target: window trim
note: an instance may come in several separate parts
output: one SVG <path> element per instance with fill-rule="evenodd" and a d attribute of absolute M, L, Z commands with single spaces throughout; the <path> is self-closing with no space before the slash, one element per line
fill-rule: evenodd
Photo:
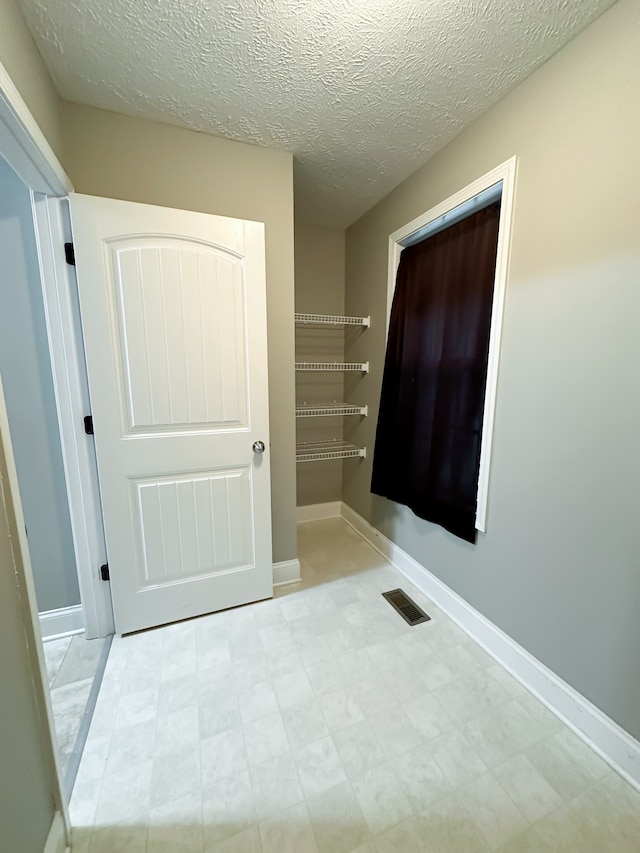
<path fill-rule="evenodd" d="M 495 198 L 501 197 L 501 205 L 490 333 L 486 388 L 478 481 L 476 520 L 476 530 L 486 533 L 490 466 L 495 416 L 500 349 L 506 288 L 508 276 L 517 167 L 517 157 L 514 156 L 394 232 L 389 237 L 389 248 L 386 329 L 388 334 L 391 309 L 401 251 L 405 247 L 438 231 L 469 215 L 475 209 L 490 203 L 491 191 L 495 187 Z"/>

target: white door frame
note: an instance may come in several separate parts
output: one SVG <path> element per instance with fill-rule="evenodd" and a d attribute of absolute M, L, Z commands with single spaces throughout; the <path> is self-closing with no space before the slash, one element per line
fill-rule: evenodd
<path fill-rule="evenodd" d="M 12 81 L 4 67 L 0 62 L 0 139 L 2 155 L 26 185 L 34 191 L 54 196 L 65 196 L 74 189 L 69 179 Z"/>
<path fill-rule="evenodd" d="M 35 193 L 51 197 L 64 197 L 73 189 L 70 181 L 1 62 L 0 65 L 0 152 L 9 165 L 31 191 L 33 200 Z M 25 626 L 28 638 L 31 634 L 35 640 L 34 647 L 39 669 L 48 730 L 56 773 L 52 791 L 56 813 L 47 843 L 66 848 L 70 838 L 70 821 L 62 774 L 50 693 L 47 688 L 48 680 L 33 575 L 30 560 L 16 470 L 2 385 L 0 380 L 0 427 L 8 469 L 10 493 L 16 519 L 23 574 L 19 581 L 24 585 L 29 611 L 29 625 Z M 63 455 L 66 473 L 72 452 L 63 441 Z M 34 223 L 38 244 L 42 226 L 34 206 Z M 61 403 L 55 368 L 52 364 L 58 410 Z M 42 280 L 49 271 L 43 263 L 44 253 L 39 249 Z M 102 630 L 109 634 L 107 619 L 103 618 Z M 49 298 L 47 313 L 48 328 L 52 305 Z M 67 478 L 67 488 L 69 495 L 73 486 Z M 74 546 L 76 535 L 77 525 L 74 525 Z M 74 507 L 69 506 L 73 521 Z M 45 300 L 47 305 L 47 293 L 43 293 Z"/>
<path fill-rule="evenodd" d="M 83 419 L 90 411 L 75 274 L 65 259 L 64 243 L 71 241 L 71 228 L 67 200 L 32 193 L 32 198 L 48 339 L 72 529 L 86 638 L 106 637 L 114 632 L 110 585 L 99 578 L 99 567 L 107 562 L 95 452 L 92 437 L 85 435 Z"/>
<path fill-rule="evenodd" d="M 75 273 L 66 266 L 63 245 L 70 232 L 68 213 L 62 200 L 73 190 L 72 184 L 6 71 L 0 62 L 0 153 L 31 191 L 48 339 L 74 545 L 85 628 L 87 638 L 103 637 L 113 633 L 113 620 L 109 584 L 99 579 L 99 566 L 106 561 L 95 457 L 91 439 L 81 431 L 83 414 L 89 414 L 81 332 L 76 323 Z"/>

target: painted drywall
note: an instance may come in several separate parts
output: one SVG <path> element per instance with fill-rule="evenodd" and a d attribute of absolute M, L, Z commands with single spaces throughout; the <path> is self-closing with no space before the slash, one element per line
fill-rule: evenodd
<path fill-rule="evenodd" d="M 52 80 L 29 30 L 16 0 L 0 0 L 0 60 L 55 153 L 59 158 L 62 148 L 60 101 Z"/>
<path fill-rule="evenodd" d="M 267 309 L 271 446 L 273 556 L 275 562 L 296 558 L 295 493 L 294 353 L 293 170 L 292 156 L 286 152 L 263 149 L 163 124 L 63 102 L 65 141 L 63 164 L 77 192 L 265 222 L 266 228 Z"/>
<path fill-rule="evenodd" d="M 0 372 L 3 382 L 25 520 L 38 605 L 41 612 L 80 604 L 80 599 L 57 416 L 29 191 L 0 157 L 0 255 L 3 260 L 3 274 L 0 280 Z"/>
<path fill-rule="evenodd" d="M 295 221 L 295 300 L 296 312 L 344 315 L 344 259 L 345 237 L 344 230 L 320 227 Z M 342 462 L 330 461 L 297 464 L 297 506 L 340 500 L 342 491 Z M 343 361 L 346 333 L 343 329 L 301 327 L 296 330 L 296 361 Z M 344 394 L 344 374 L 299 372 L 296 376 L 296 401 L 309 403 L 342 401 Z M 297 418 L 296 429 L 298 441 L 315 441 L 343 437 L 343 418 Z"/>
<path fill-rule="evenodd" d="M 640 387 L 640 250 L 639 87 L 640 3 L 622 0 L 347 231 L 346 309 L 372 312 L 369 344 L 372 372 L 362 383 L 373 415 L 357 430 L 357 437 L 372 448 L 383 364 L 389 234 L 515 154 L 519 159 L 510 268 L 507 287 L 486 533 L 472 546 L 415 517 L 409 510 L 370 494 L 370 458 L 345 476 L 343 494 L 346 502 L 633 735 L 640 739 L 640 627 L 637 616 L 640 593 L 638 518 Z M 365 357 L 364 339 L 349 349 L 347 358 Z"/>
<path fill-rule="evenodd" d="M 59 793 L 54 768 L 51 742 L 46 720 L 42 682 L 33 675 L 38 672 L 35 641 L 24 591 L 24 569 L 19 548 L 12 498 L 8 485 L 4 444 L 0 435 L 0 671 L 2 675 L 2 688 L 0 692 L 0 718 L 2 725 L 0 776 L 0 848 L 13 853 L 32 853 L 43 850 L 54 814 Z"/>

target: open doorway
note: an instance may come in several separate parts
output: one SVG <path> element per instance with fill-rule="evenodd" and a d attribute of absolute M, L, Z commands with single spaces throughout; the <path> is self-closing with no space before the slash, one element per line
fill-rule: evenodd
<path fill-rule="evenodd" d="M 3 275 L 0 282 L 0 370 L 36 594 L 58 750 L 60 772 L 66 793 L 70 795 L 109 648 L 110 638 L 86 640 L 84 618 L 59 425 L 30 188 L 15 173 L 5 159 L 0 156 L 0 250 L 3 261 Z"/>

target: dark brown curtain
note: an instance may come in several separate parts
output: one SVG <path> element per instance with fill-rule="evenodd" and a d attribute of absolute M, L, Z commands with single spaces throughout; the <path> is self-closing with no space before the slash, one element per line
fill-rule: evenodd
<path fill-rule="evenodd" d="M 392 308 L 373 463 L 372 491 L 411 508 L 417 516 L 440 525 L 463 540 L 476 543 L 475 521 L 481 438 L 500 206 L 497 202 L 421 242 L 402 250 Z"/>

